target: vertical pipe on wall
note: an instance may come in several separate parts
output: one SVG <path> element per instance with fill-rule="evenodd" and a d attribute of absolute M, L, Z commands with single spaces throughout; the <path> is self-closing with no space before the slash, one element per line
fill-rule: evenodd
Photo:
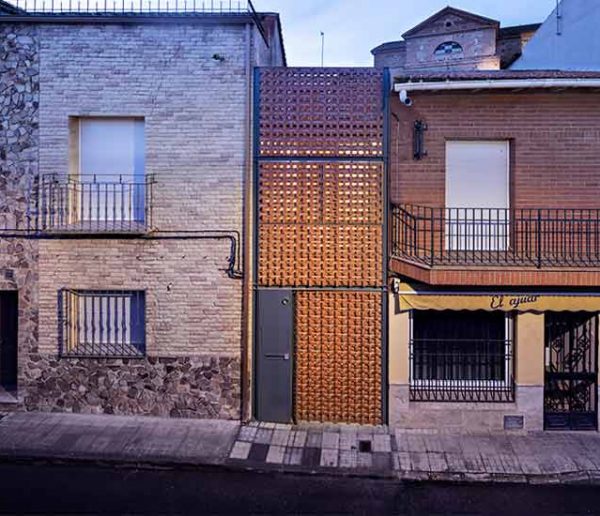
<path fill-rule="evenodd" d="M 245 24 L 245 66 L 246 88 L 246 103 L 244 131 L 244 160 L 243 219 L 243 261 L 242 268 L 244 272 L 242 292 L 242 325 L 241 332 L 242 336 L 241 357 L 241 405 L 240 416 L 243 421 L 247 421 L 251 418 L 252 368 L 251 352 L 253 339 L 250 325 L 252 320 L 251 305 L 253 270 L 249 265 L 251 261 L 251 247 L 253 243 L 252 235 L 252 219 L 253 205 L 252 201 L 253 181 L 253 150 L 252 111 L 253 89 L 251 24 Z"/>

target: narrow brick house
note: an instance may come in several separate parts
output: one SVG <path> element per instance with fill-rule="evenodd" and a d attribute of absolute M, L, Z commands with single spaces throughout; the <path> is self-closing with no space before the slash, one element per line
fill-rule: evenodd
<path fill-rule="evenodd" d="M 244 186 L 249 162 L 250 105 L 253 67 L 286 64 L 278 16 L 237 7 L 181 12 L 31 12 L 2 3 L 0 21 L 0 165 L 0 272 L 1 340 L 0 402 L 31 410 L 197 417 L 239 418 L 241 414 L 243 309 Z"/>

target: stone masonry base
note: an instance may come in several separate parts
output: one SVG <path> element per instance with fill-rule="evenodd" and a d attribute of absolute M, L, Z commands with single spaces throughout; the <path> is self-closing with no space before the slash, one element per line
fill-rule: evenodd
<path fill-rule="evenodd" d="M 163 357 L 149 357 L 141 359 L 76 359 L 45 355 L 33 354 L 25 365 L 20 386 L 19 398 L 23 400 L 24 408 L 29 411 L 64 412 L 95 414 L 146 415 L 169 417 L 239 419 L 241 393 L 240 358 L 227 356 Z"/>
<path fill-rule="evenodd" d="M 516 386 L 515 403 L 466 403 L 444 402 L 409 402 L 409 389 L 407 385 L 391 385 L 389 400 L 389 425 L 402 429 L 438 429 L 443 428 L 459 432 L 504 431 L 504 416 L 523 416 L 523 431 L 536 431 L 543 430 L 543 386 Z"/>

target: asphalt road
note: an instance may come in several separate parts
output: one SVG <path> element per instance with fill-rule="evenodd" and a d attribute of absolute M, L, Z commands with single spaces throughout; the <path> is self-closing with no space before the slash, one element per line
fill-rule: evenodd
<path fill-rule="evenodd" d="M 107 467 L 35 464 L 0 464 L 0 513 L 109 513 L 128 514 L 151 513 L 236 514 L 296 514 L 301 513 L 336 514 L 345 513 L 377 515 L 388 514 L 424 514 L 441 513 L 523 515 L 556 514 L 598 514 L 600 510 L 600 488 L 576 486 L 456 485 L 428 483 L 403 483 L 373 479 L 305 476 L 229 471 L 219 469 L 190 471 L 118 469 Z"/>

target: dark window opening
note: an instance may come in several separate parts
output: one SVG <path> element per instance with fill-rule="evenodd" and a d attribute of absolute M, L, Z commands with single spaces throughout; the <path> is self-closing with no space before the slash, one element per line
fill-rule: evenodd
<path fill-rule="evenodd" d="M 17 292 L 9 292 L 5 291 L 0 293 L 0 398 L 3 398 L 5 394 L 16 394 L 17 387 L 18 367 L 18 296 Z"/>

